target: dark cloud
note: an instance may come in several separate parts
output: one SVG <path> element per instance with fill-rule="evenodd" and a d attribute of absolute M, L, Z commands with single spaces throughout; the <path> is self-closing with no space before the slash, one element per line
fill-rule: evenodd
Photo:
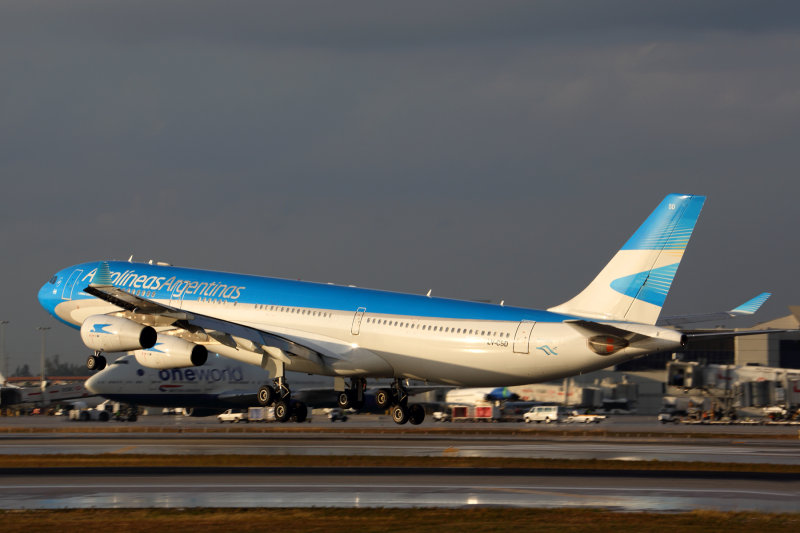
<path fill-rule="evenodd" d="M 0 168 L 5 186 L 0 206 L 0 241 L 5 295 L 0 318 L 9 319 L 8 346 L 17 362 L 39 351 L 35 326 L 51 322 L 35 301 L 36 290 L 57 268 L 99 258 L 164 259 L 183 265 L 344 283 L 465 298 L 492 298 L 542 308 L 566 300 L 587 284 L 664 195 L 671 192 L 708 194 L 709 200 L 667 303 L 667 312 L 708 312 L 734 305 L 765 289 L 776 292 L 763 313 L 773 317 L 800 300 L 793 276 L 797 257 L 792 231 L 796 224 L 795 134 L 800 121 L 797 4 L 788 2 L 586 2 L 265 3 L 149 2 L 8 2 L 0 6 Z M 83 351 L 76 334 L 54 323 L 51 351 L 76 360 Z"/>

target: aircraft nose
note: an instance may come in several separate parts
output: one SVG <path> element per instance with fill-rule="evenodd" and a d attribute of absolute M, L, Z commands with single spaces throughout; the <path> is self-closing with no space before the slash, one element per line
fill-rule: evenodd
<path fill-rule="evenodd" d="M 100 394 L 102 386 L 101 388 L 102 379 L 99 373 L 92 376 L 85 381 L 84 385 L 86 389 L 90 392 L 94 394 Z"/>
<path fill-rule="evenodd" d="M 52 313 L 54 310 L 57 293 L 57 286 L 58 276 L 56 275 L 46 282 L 39 290 L 38 295 L 38 299 L 41 305 L 47 310 Z"/>

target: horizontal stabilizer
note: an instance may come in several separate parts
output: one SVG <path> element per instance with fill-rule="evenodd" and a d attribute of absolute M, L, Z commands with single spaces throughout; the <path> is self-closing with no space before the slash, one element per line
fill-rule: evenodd
<path fill-rule="evenodd" d="M 736 308 L 730 311 L 731 314 L 736 315 L 752 315 L 762 306 L 771 295 L 769 292 L 764 292 L 748 301 Z"/>
<path fill-rule="evenodd" d="M 600 322 L 584 320 L 567 320 L 566 323 L 571 325 L 587 336 L 594 335 L 610 335 L 626 339 L 632 344 L 647 339 L 657 339 L 682 343 L 683 341 L 683 333 L 679 331 L 659 327 L 646 324 L 632 323 L 616 323 Z"/>
<path fill-rule="evenodd" d="M 794 330 L 776 329 L 766 329 L 762 330 L 733 330 L 714 332 L 693 333 L 689 332 L 683 333 L 689 343 L 693 340 L 705 340 L 713 338 L 723 338 L 755 335 L 779 333 Z"/>
<path fill-rule="evenodd" d="M 728 311 L 712 313 L 688 315 L 676 315 L 660 318 L 656 325 L 665 325 L 680 326 L 685 324 L 712 321 L 753 315 L 772 294 L 768 292 L 764 292 L 742 304 L 734 309 Z"/>

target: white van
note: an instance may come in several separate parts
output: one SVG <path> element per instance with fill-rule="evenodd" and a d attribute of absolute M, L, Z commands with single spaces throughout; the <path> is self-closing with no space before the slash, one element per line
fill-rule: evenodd
<path fill-rule="evenodd" d="M 527 423 L 536 422 L 536 423 L 543 422 L 547 423 L 556 422 L 561 422 L 564 415 L 562 407 L 556 406 L 534 406 L 527 412 L 523 416 L 524 421 Z"/>

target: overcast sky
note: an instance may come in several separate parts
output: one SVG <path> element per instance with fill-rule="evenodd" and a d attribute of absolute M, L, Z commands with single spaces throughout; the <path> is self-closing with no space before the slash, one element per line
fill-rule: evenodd
<path fill-rule="evenodd" d="M 582 290 L 667 193 L 705 194 L 708 199 L 664 309 L 665 314 L 709 312 L 729 309 L 763 290 L 775 293 L 758 317 L 764 320 L 787 314 L 787 305 L 800 304 L 797 282 L 800 102 L 800 4 L 794 2 L 432 1 L 412 2 L 72 2 L 24 0 L 0 2 L 0 177 L 1 320 L 11 320 L 6 331 L 11 370 L 27 360 L 38 366 L 40 325 L 50 326 L 47 353 L 75 363 L 89 355 L 77 332 L 56 322 L 37 304 L 37 289 L 57 270 L 79 262 L 102 259 L 165 260 L 177 265 L 345 284 L 468 299 L 486 299 L 542 309 L 560 303 Z"/>

